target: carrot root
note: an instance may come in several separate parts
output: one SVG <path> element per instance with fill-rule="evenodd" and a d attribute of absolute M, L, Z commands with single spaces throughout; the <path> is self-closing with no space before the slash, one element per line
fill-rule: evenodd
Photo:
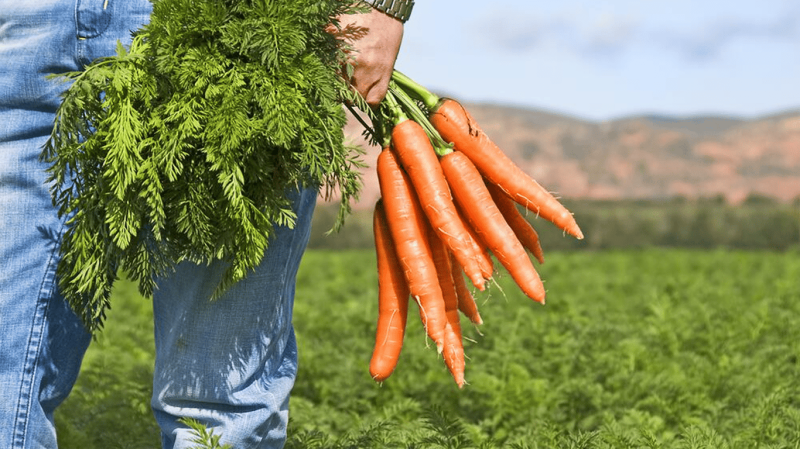
<path fill-rule="evenodd" d="M 378 200 L 374 209 L 373 228 L 376 250 L 379 287 L 379 311 L 376 332 L 375 344 L 369 367 L 370 373 L 374 380 L 381 382 L 387 379 L 395 369 L 402 347 L 406 328 L 409 294 L 409 290 L 403 273 L 398 261 L 387 223 L 382 201 Z"/>
<path fill-rule="evenodd" d="M 511 161 L 481 129 L 466 109 L 457 101 L 450 99 L 441 99 L 430 116 L 430 121 L 445 140 L 454 144 L 456 149 L 466 154 L 484 176 L 502 189 L 514 200 L 540 216 L 552 222 L 561 229 L 579 239 L 583 239 L 583 234 L 571 213 L 552 195 Z"/>
<path fill-rule="evenodd" d="M 456 156 L 442 161 L 445 176 L 451 184 L 454 197 L 479 235 L 526 295 L 538 302 L 545 303 L 545 292 L 543 284 L 525 250 L 495 204 L 480 174 L 468 157 L 459 151 L 454 151 Z"/>
<path fill-rule="evenodd" d="M 378 157 L 377 168 L 379 183 L 384 204 L 389 228 L 403 272 L 407 281 L 410 293 L 418 302 L 422 319 L 427 333 L 441 351 L 444 340 L 446 321 L 444 309 L 444 301 L 434 265 L 427 233 L 428 225 L 407 175 L 400 167 L 393 150 L 384 149 Z"/>
<path fill-rule="evenodd" d="M 452 276 L 451 260 L 446 245 L 431 231 L 430 238 L 434 261 L 445 304 L 445 312 L 447 319 L 444 344 L 442 353 L 444 361 L 460 389 L 464 384 L 465 360 L 458 306 L 458 298 L 456 288 Z"/>
<path fill-rule="evenodd" d="M 445 179 L 437 156 L 422 126 L 411 120 L 405 120 L 394 126 L 392 133 L 392 146 L 397 155 L 399 163 L 405 170 L 416 192 L 423 211 L 437 235 L 456 257 L 475 286 L 482 291 L 485 287 L 482 268 L 465 226 L 459 216 L 451 195 L 450 189 Z"/>
<path fill-rule="evenodd" d="M 456 290 L 458 301 L 458 308 L 471 322 L 477 325 L 483 324 L 483 321 L 479 313 L 476 301 L 468 288 L 463 276 L 463 272 L 451 257 L 451 271 L 452 277 Z"/>
<path fill-rule="evenodd" d="M 492 183 L 486 183 L 491 195 L 505 219 L 525 248 L 530 251 L 540 264 L 544 264 L 544 255 L 537 232 L 524 216 L 520 213 L 516 206 L 516 203 L 499 188 Z"/>

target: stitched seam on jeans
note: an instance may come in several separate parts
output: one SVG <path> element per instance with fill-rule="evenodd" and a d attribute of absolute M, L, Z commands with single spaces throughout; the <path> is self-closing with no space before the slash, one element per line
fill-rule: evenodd
<path fill-rule="evenodd" d="M 81 40 L 79 36 L 79 26 L 78 19 L 79 1 L 76 0 L 75 5 L 73 17 L 75 27 L 74 30 L 74 37 L 75 47 L 74 52 L 76 59 L 79 63 L 79 66 L 85 65 L 84 62 L 83 51 L 83 47 L 81 44 Z"/>
<path fill-rule="evenodd" d="M 26 346 L 26 353 L 20 390 L 21 394 L 17 406 L 14 427 L 14 435 L 11 448 L 24 448 L 26 440 L 26 434 L 34 395 L 33 391 L 38 366 L 36 362 L 40 354 L 47 312 L 50 304 L 49 300 L 41 304 L 45 299 L 44 288 L 50 275 L 54 272 L 52 268 L 55 255 L 61 245 L 56 245 L 50 255 L 42 280 L 36 300 L 36 306 L 28 342 Z M 48 293 L 52 296 L 56 280 L 53 273 L 53 283 Z M 60 236 L 63 229 L 63 224 L 59 234 Z"/>

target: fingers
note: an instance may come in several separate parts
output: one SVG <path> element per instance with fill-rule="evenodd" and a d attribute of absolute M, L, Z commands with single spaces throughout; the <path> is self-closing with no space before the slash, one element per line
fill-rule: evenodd
<path fill-rule="evenodd" d="M 351 84 L 365 99 L 370 106 L 375 107 L 380 103 L 386 94 L 403 35 L 403 23 L 375 9 L 367 13 L 357 14 L 348 14 L 339 17 L 341 36 L 352 48 L 352 60 L 353 70 L 349 80 Z"/>

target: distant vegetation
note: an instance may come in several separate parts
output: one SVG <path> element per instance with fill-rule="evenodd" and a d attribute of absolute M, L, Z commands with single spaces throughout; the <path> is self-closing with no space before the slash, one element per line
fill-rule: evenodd
<path fill-rule="evenodd" d="M 781 251 L 800 247 L 800 197 L 789 205 L 761 195 L 752 195 L 740 205 L 732 205 L 719 197 L 691 201 L 681 198 L 669 200 L 622 200 L 608 201 L 586 200 L 563 200 L 575 215 L 587 238 L 581 242 L 565 236 L 549 222 L 530 216 L 546 250 L 607 249 L 628 249 L 652 247 L 674 247 L 708 249 L 715 248 L 775 250 Z M 316 211 L 310 246 L 317 249 L 372 248 L 371 211 L 359 211 L 349 218 L 343 230 L 335 234 L 325 235 L 332 225 L 336 212 L 335 206 L 319 205 Z"/>

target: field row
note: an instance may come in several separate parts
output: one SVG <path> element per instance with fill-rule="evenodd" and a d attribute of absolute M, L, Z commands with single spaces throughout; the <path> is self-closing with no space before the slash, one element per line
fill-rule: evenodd
<path fill-rule="evenodd" d="M 467 357 L 467 386 L 459 391 L 424 333 L 413 308 L 404 349 L 396 372 L 381 386 L 373 382 L 366 370 L 373 345 L 377 288 L 372 251 L 308 252 L 299 275 L 295 319 L 301 365 L 291 404 L 290 447 L 596 447 L 600 448 L 651 447 L 797 447 L 800 443 L 800 263 L 799 253 L 668 250 L 641 251 L 549 253 L 540 271 L 548 291 L 548 305 L 540 306 L 524 297 L 505 274 L 497 275 L 497 283 L 477 297 L 485 324 L 478 329 L 463 321 Z M 148 302 L 137 297 L 130 284 L 119 285 L 107 328 L 89 352 L 76 390 L 57 416 L 62 447 L 101 448 L 158 446 L 157 429 L 148 408 L 152 356 L 151 313 Z"/>

